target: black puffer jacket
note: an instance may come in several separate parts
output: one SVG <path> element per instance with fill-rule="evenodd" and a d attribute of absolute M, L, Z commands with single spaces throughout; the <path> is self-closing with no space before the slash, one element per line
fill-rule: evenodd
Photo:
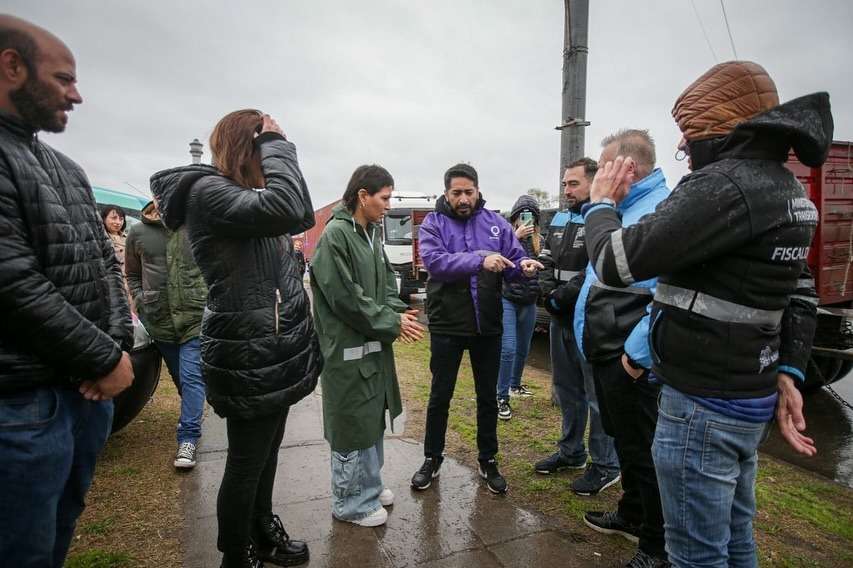
<path fill-rule="evenodd" d="M 817 294 L 806 261 L 819 216 L 802 185 L 784 165 L 792 148 L 802 163 L 815 168 L 825 161 L 832 139 L 833 125 L 827 93 L 818 93 L 789 101 L 738 125 L 729 136 L 689 143 L 693 172 L 683 178 L 670 196 L 638 223 L 623 230 L 614 209 L 601 205 L 587 213 L 587 244 L 591 261 L 600 279 L 607 285 L 624 287 L 659 274 L 651 316 L 650 344 L 655 373 L 671 386 L 690 395 L 731 399 L 763 397 L 775 392 L 777 370 L 802 377 L 805 371 L 816 323 Z"/>
<path fill-rule="evenodd" d="M 34 132 L 16 118 L 0 113 L 0 315 L 0 396 L 44 385 L 73 384 L 81 380 L 98 378 L 110 372 L 121 358 L 121 344 L 129 348 L 132 336 L 131 320 L 120 269 L 112 246 L 97 212 L 91 188 L 81 168 L 70 159 L 39 141 Z"/>
<path fill-rule="evenodd" d="M 242 188 L 210 166 L 188 166 L 156 173 L 151 180 L 152 190 L 157 198 L 163 223 L 173 231 L 186 223 L 193 254 L 210 290 L 201 328 L 201 355 L 208 400 L 219 416 L 249 419 L 273 413 L 295 403 L 314 390 L 322 365 L 320 350 L 310 313 L 309 301 L 293 255 L 291 240 L 284 235 L 301 232 L 314 225 L 313 206 L 297 162 L 295 146 L 280 136 L 269 133 L 257 137 L 267 189 L 258 191 Z"/>
<path fill-rule="evenodd" d="M 541 294 L 540 282 L 537 278 L 509 280 L 503 286 L 502 294 L 504 298 L 520 305 L 529 305 L 535 303 Z M 528 209 L 533 213 L 535 226 L 539 227 L 540 209 L 535 199 L 529 195 L 523 195 L 518 198 L 511 211 L 509 221 L 512 226 L 523 210 Z M 533 238 L 542 238 L 538 235 L 533 235 L 520 241 L 527 257 L 534 258 L 538 256 L 534 251 Z"/>

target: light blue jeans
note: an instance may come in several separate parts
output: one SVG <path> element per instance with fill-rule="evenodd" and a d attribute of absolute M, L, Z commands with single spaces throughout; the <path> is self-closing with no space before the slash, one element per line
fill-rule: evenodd
<path fill-rule="evenodd" d="M 536 320 L 536 304 L 527 305 L 517 304 L 502 297 L 503 311 L 503 331 L 501 347 L 501 356 L 497 390 L 497 399 L 508 399 L 510 387 L 517 388 L 521 383 L 521 377 L 529 351 Z"/>
<path fill-rule="evenodd" d="M 754 491 L 757 467 L 757 448 L 767 429 L 767 423 L 754 423 L 732 418 L 709 409 L 669 386 L 663 386 L 659 400 L 657 428 L 652 448 L 664 515 L 666 547 L 670 562 L 676 567 L 757 568 L 756 546 L 753 536 L 753 519 L 756 509 Z"/>
<path fill-rule="evenodd" d="M 181 410 L 176 435 L 178 444 L 185 442 L 191 442 L 196 444 L 201 436 L 206 387 L 202 376 L 200 354 L 200 345 L 199 338 L 194 338 L 181 344 L 162 341 L 156 341 L 158 349 L 163 357 L 169 371 L 173 377 L 178 377 L 181 388 Z"/>
<path fill-rule="evenodd" d="M 613 438 L 605 433 L 597 399 L 592 369 L 589 363 L 579 354 L 570 322 L 562 322 L 552 317 L 550 327 L 550 347 L 552 366 L 552 378 L 562 417 L 561 437 L 558 441 L 558 451 L 563 458 L 575 463 L 587 461 L 587 453 L 584 443 L 584 435 L 588 421 L 590 426 L 589 441 L 589 453 L 592 463 L 611 474 L 617 473 L 620 468 Z"/>
<path fill-rule="evenodd" d="M 342 453 L 331 451 L 331 487 L 333 495 L 333 514 L 337 519 L 352 521 L 366 517 L 380 508 L 379 496 L 384 487 L 381 476 L 381 469 L 384 464 L 383 440 L 381 436 L 376 444 L 369 448 Z"/>

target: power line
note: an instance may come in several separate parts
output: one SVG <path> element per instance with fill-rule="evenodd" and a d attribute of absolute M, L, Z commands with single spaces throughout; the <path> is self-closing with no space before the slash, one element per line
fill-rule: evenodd
<path fill-rule="evenodd" d="M 690 0 L 699 25 L 709 49 L 711 52 L 715 62 L 720 62 L 711 43 L 698 11 L 695 4 L 695 0 Z"/>
<path fill-rule="evenodd" d="M 138 194 L 143 197 L 147 198 L 151 196 L 147 195 L 139 189 L 133 185 L 126 181 L 122 182 L 131 188 Z"/>
<path fill-rule="evenodd" d="M 720 0 L 720 2 L 725 22 L 732 49 L 735 59 L 738 59 L 737 51 L 736 50 L 735 45 L 731 31 L 724 4 L 724 0 Z"/>

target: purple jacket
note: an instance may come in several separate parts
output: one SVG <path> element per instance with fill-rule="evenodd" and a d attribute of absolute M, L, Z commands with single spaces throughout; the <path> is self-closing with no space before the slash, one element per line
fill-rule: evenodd
<path fill-rule="evenodd" d="M 501 297 L 502 279 L 524 279 L 518 263 L 527 257 L 508 222 L 500 215 L 484 208 L 485 202 L 481 197 L 471 217 L 461 218 L 456 215 L 442 195 L 437 201 L 435 210 L 426 217 L 419 231 L 419 251 L 429 275 L 427 286 L 427 313 L 431 332 L 449 335 L 500 335 L 502 331 L 502 310 Z M 502 273 L 493 273 L 482 269 L 484 257 L 498 252 L 517 266 Z"/>

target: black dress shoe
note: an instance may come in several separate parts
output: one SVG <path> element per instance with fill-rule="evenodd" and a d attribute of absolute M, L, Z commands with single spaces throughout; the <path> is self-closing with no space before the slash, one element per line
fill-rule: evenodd
<path fill-rule="evenodd" d="M 309 561 L 309 551 L 306 542 L 291 539 L 285 530 L 279 516 L 273 514 L 273 515 L 257 518 L 257 528 L 258 538 L 256 544 L 257 557 L 264 561 L 281 566 L 297 566 Z"/>

